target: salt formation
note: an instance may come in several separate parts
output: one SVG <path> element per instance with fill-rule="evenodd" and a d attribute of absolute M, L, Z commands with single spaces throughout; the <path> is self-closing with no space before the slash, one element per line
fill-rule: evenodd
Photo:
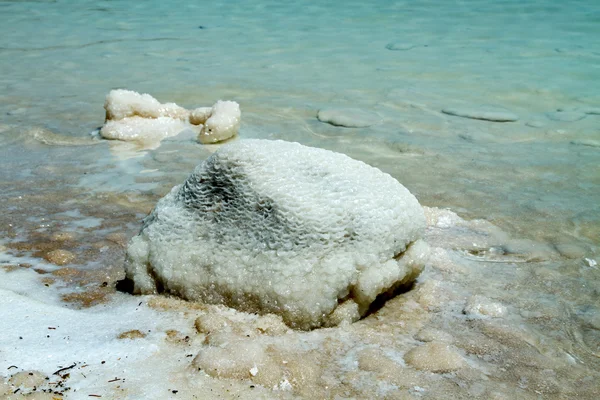
<path fill-rule="evenodd" d="M 119 89 L 113 90 L 107 95 L 104 107 L 106 111 L 106 118 L 104 126 L 100 129 L 100 134 L 103 138 L 144 143 L 155 143 L 167 137 L 174 136 L 187 129 L 191 129 L 198 134 L 198 139 L 203 143 L 214 143 L 226 140 L 236 135 L 239 129 L 241 115 L 238 103 L 230 101 L 219 101 L 212 107 L 202 107 L 191 111 L 172 103 L 163 104 L 148 94 L 142 94 L 132 91 Z"/>
<path fill-rule="evenodd" d="M 282 141 L 246 140 L 224 146 L 196 168 L 184 184 L 177 186 L 157 204 L 153 212 L 145 219 L 141 232 L 129 242 L 125 274 L 134 282 L 134 293 L 150 294 L 164 291 L 187 299 L 231 306 L 243 311 L 280 314 L 288 325 L 295 328 L 307 329 L 355 320 L 365 313 L 378 295 L 414 281 L 421 271 L 428 255 L 428 246 L 420 239 L 425 227 L 424 212 L 415 197 L 395 179 L 379 170 L 341 154 Z"/>
<path fill-rule="evenodd" d="M 203 143 L 214 143 L 226 140 L 236 135 L 239 129 L 241 115 L 239 106 L 236 102 L 228 101 L 218 101 L 212 108 L 208 117 L 205 121 L 199 136 L 199 141 Z M 207 113 L 203 113 L 203 115 L 207 115 Z"/>
<path fill-rule="evenodd" d="M 412 349 L 405 354 L 405 361 L 410 365 L 420 370 L 435 372 L 450 372 L 462 368 L 465 364 L 464 358 L 451 346 L 445 343 L 431 342 Z"/>

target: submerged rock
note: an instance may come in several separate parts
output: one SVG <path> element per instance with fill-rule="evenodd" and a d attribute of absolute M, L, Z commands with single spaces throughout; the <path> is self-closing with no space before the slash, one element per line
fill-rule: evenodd
<path fill-rule="evenodd" d="M 574 140 L 569 143 L 571 144 L 581 146 L 600 148 L 600 141 L 596 140 L 588 139 L 582 139 L 580 140 Z"/>
<path fill-rule="evenodd" d="M 413 49 L 419 47 L 426 47 L 426 44 L 425 46 L 417 44 L 412 43 L 398 42 L 390 42 L 385 46 L 387 50 L 396 51 L 405 51 Z"/>
<path fill-rule="evenodd" d="M 125 274 L 134 282 L 134 293 L 154 293 L 164 291 L 187 299 L 231 306 L 243 311 L 280 314 L 289 326 L 304 329 L 344 322 L 353 314 L 355 319 L 364 314 L 378 295 L 413 281 L 420 273 L 428 255 L 428 246 L 420 239 L 425 227 L 424 213 L 416 198 L 395 179 L 379 170 L 341 154 L 282 141 L 247 140 L 225 145 L 199 166 L 183 185 L 177 186 L 159 202 L 154 210 L 145 220 L 141 232 L 129 242 Z M 339 305 L 343 305 L 342 312 L 334 314 Z"/>
<path fill-rule="evenodd" d="M 582 112 L 574 111 L 558 111 L 554 112 L 549 112 L 545 114 L 550 120 L 562 122 L 573 122 L 581 120 L 586 117 L 586 113 Z"/>
<path fill-rule="evenodd" d="M 441 113 L 459 117 L 472 119 L 485 120 L 495 122 L 513 122 L 518 120 L 519 118 L 516 114 L 502 109 L 480 108 L 453 107 L 443 109 Z"/>
<path fill-rule="evenodd" d="M 142 94 L 132 91 L 119 89 L 113 90 L 107 95 L 104 107 L 106 111 L 106 118 L 104 126 L 100 130 L 100 135 L 107 139 L 138 142 L 144 144 L 160 142 L 164 138 L 174 136 L 187 129 L 194 131 L 198 136 L 198 140 L 203 143 L 216 143 L 230 138 L 238 134 L 241 114 L 238 103 L 230 101 L 219 101 L 212 107 L 203 107 L 192 110 L 188 110 L 173 103 L 167 103 L 163 104 L 148 94 Z"/>
<path fill-rule="evenodd" d="M 319 121 L 333 125 L 350 128 L 361 128 L 373 126 L 381 122 L 381 118 L 377 114 L 360 109 L 354 108 L 337 108 L 333 109 L 322 109 L 318 111 L 317 117 Z"/>

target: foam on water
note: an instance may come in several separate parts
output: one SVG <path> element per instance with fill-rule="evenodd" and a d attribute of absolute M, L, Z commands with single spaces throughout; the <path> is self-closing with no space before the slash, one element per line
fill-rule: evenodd
<path fill-rule="evenodd" d="M 332 397 L 529 398 L 598 398 L 600 325 L 597 295 L 599 289 L 600 185 L 600 114 L 600 3 L 596 1 L 429 1 L 261 2 L 213 1 L 210 5 L 184 2 L 61 1 L 0 1 L 0 200 L 3 207 L 0 217 L 0 314 L 6 328 L 0 336 L 0 374 L 6 378 L 22 370 L 36 369 L 58 381 L 57 369 L 77 363 L 64 383 L 73 388 L 68 398 L 88 398 L 89 393 L 111 398 L 165 398 L 178 389 L 177 398 L 243 397 L 250 398 Z M 429 208 L 426 240 L 434 253 L 416 287 L 351 326 L 304 333 L 272 334 L 257 326 L 252 316 L 218 308 L 202 308 L 156 297 L 129 297 L 114 291 L 115 282 L 122 278 L 125 244 L 155 203 L 217 147 L 200 145 L 189 131 L 167 139 L 152 148 L 104 141 L 89 135 L 104 123 L 104 95 L 114 88 L 126 88 L 172 101 L 188 109 L 226 99 L 237 101 L 244 113 L 239 132 L 241 138 L 282 139 L 345 153 L 393 175 Z M 225 321 L 229 328 L 207 333 L 193 324 L 199 317 Z M 338 126 L 318 120 L 319 110 L 337 110 L 331 121 L 344 123 Z M 257 360 L 230 358 L 241 349 L 251 349 Z M 73 256 L 67 265 L 52 265 L 64 251 Z M 116 339 L 121 333 L 137 330 L 147 335 Z M 17 390 L 18 376 L 0 390 Z M 196 368 L 213 365 L 215 370 L 200 371 Z M 71 335 L 72 349 L 62 338 Z"/>

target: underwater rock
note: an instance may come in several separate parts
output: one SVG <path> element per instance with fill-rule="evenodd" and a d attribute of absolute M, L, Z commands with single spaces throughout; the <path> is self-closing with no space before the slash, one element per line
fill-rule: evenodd
<path fill-rule="evenodd" d="M 381 122 L 381 118 L 377 114 L 360 109 L 354 108 L 338 108 L 334 109 L 322 109 L 318 111 L 317 117 L 319 121 L 336 126 L 351 128 L 361 128 L 373 126 Z"/>
<path fill-rule="evenodd" d="M 600 148 L 600 141 L 596 140 L 588 139 L 583 139 L 579 140 L 574 140 L 569 143 L 573 145 L 592 147 L 599 148 Z"/>
<path fill-rule="evenodd" d="M 442 113 L 449 115 L 472 119 L 485 120 L 495 122 L 513 122 L 518 120 L 519 118 L 516 114 L 502 109 L 486 108 L 488 107 L 478 108 L 454 107 L 442 109 Z"/>
<path fill-rule="evenodd" d="M 422 45 L 415 44 L 411 43 L 395 42 L 390 42 L 385 46 L 387 50 L 396 51 L 405 51 L 410 50 L 417 47 L 425 47 Z"/>
<path fill-rule="evenodd" d="M 536 120 L 531 120 L 533 121 L 529 121 L 524 125 L 534 128 L 541 128 L 545 126 L 545 125 L 542 121 Z"/>
<path fill-rule="evenodd" d="M 203 143 L 214 143 L 228 139 L 234 136 L 238 133 L 241 115 L 238 103 L 227 101 L 219 101 L 212 107 L 202 107 L 191 111 L 172 103 L 163 104 L 148 94 L 142 94 L 132 91 L 119 89 L 113 90 L 107 95 L 104 107 L 106 111 L 106 118 L 104 126 L 100 130 L 100 135 L 106 139 L 138 142 L 144 144 L 158 143 L 165 138 L 177 135 L 186 129 L 190 129 L 198 135 L 198 140 Z"/>
<path fill-rule="evenodd" d="M 45 128 L 39 127 L 35 127 L 26 131 L 26 134 L 35 140 L 43 144 L 50 146 L 88 146 L 100 143 L 99 141 L 93 140 L 89 137 L 84 138 L 75 136 L 71 136 L 55 133 Z"/>
<path fill-rule="evenodd" d="M 581 109 L 581 111 L 589 115 L 600 115 L 600 107 L 585 107 Z"/>
<path fill-rule="evenodd" d="M 586 117 L 586 113 L 582 112 L 574 111 L 557 111 L 555 112 L 549 112 L 545 114 L 550 120 L 561 122 L 573 122 L 581 120 Z"/>
<path fill-rule="evenodd" d="M 134 293 L 168 292 L 187 299 L 230 306 L 242 311 L 279 314 L 288 325 L 295 328 L 308 329 L 347 321 L 347 317 L 356 314 L 354 319 L 365 314 L 377 295 L 414 281 L 421 271 L 428 256 L 428 246 L 420 239 L 425 227 L 425 213 L 416 198 L 395 179 L 377 169 L 338 153 L 283 141 L 245 140 L 223 146 L 196 169 L 183 185 L 177 186 L 157 204 L 153 212 L 145 219 L 141 232 L 131 240 L 127 250 L 126 276 L 134 282 Z M 340 304 L 344 305 L 341 313 L 333 314 Z"/>

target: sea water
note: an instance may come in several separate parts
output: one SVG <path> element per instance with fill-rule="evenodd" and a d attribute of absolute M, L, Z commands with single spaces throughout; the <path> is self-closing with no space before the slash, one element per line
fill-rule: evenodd
<path fill-rule="evenodd" d="M 34 370 L 51 378 L 39 388 L 69 387 L 66 397 L 87 398 L 91 394 L 111 398 L 223 397 L 272 398 L 312 397 L 329 398 L 597 398 L 600 394 L 600 266 L 600 3 L 593 1 L 353 1 L 335 2 L 277 1 L 149 2 L 59 1 L 0 1 L 0 193 L 1 297 L 0 371 L 14 397 L 32 390 L 15 373 Z M 238 334 L 249 326 L 248 317 L 222 309 L 198 310 L 183 303 L 116 293 L 113 284 L 122 277 L 123 248 L 156 202 L 216 148 L 202 145 L 186 134 L 169 139 L 153 150 L 95 139 L 89 134 L 104 123 L 104 96 L 113 88 L 127 88 L 187 107 L 210 106 L 220 99 L 238 101 L 242 110 L 241 138 L 283 139 L 342 152 L 388 172 L 408 188 L 429 211 L 428 242 L 436 249 L 431 263 L 414 289 L 387 302 L 380 310 L 350 327 L 241 339 Z M 337 127 L 317 120 L 318 111 L 340 108 L 352 120 L 364 112 L 378 122 L 364 128 Z M 205 314 L 237 327 L 227 339 L 193 327 L 196 318 Z M 230 354 L 235 347 L 269 352 L 265 365 L 247 365 Z M 213 343 L 229 350 L 211 359 L 199 357 Z M 508 123 L 477 118 L 483 113 L 510 117 Z M 74 364 L 69 377 L 51 373 Z"/>

